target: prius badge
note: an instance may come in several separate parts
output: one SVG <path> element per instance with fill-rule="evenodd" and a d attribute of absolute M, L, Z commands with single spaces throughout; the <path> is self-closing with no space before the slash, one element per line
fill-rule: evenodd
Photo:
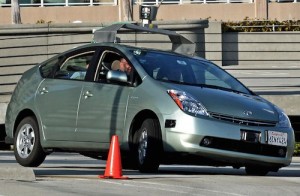
<path fill-rule="evenodd" d="M 252 111 L 247 111 L 247 110 L 242 113 L 247 116 L 251 116 L 253 114 Z"/>

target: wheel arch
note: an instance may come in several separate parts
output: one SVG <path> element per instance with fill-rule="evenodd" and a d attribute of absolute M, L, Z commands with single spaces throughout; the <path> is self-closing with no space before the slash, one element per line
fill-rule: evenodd
<path fill-rule="evenodd" d="M 16 130 L 19 124 L 22 120 L 23 119 L 26 117 L 31 116 L 34 118 L 35 118 L 35 119 L 39 126 L 39 123 L 38 122 L 35 114 L 32 110 L 28 109 L 25 109 L 21 111 L 16 118 L 14 125 L 13 131 L 13 135 L 15 135 Z"/>
<path fill-rule="evenodd" d="M 143 110 L 136 114 L 132 121 L 129 132 L 128 137 L 129 144 L 129 148 L 132 149 L 133 147 L 133 139 L 134 135 L 139 128 L 142 124 L 145 119 L 150 118 L 155 119 L 159 121 L 159 117 L 156 114 L 156 113 L 150 110 L 146 109 L 147 110 Z M 160 136 L 162 139 L 162 133 L 160 124 L 159 123 L 160 133 L 161 134 Z"/>

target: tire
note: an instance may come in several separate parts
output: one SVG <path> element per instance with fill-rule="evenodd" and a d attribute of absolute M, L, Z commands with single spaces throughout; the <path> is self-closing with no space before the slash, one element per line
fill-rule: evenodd
<path fill-rule="evenodd" d="M 162 146 L 161 133 L 159 124 L 158 120 L 154 119 L 148 119 L 144 120 L 139 130 L 135 133 L 134 138 L 134 142 L 136 158 L 137 165 L 140 172 L 150 173 L 155 172 L 157 172 L 159 167 L 161 154 L 162 154 Z"/>
<path fill-rule="evenodd" d="M 263 176 L 267 175 L 270 170 L 268 168 L 256 166 L 246 166 L 245 170 L 247 174 L 247 175 L 256 176 Z"/>
<path fill-rule="evenodd" d="M 42 148 L 40 143 L 39 130 L 37 122 L 35 118 L 30 116 L 31 117 L 25 117 L 19 124 L 16 131 L 14 139 L 14 154 L 17 161 L 20 165 L 27 167 L 36 167 L 43 163 L 46 157 L 46 154 Z"/>

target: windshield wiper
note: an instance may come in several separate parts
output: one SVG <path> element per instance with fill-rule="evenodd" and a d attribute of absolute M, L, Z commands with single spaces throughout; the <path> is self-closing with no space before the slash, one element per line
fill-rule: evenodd
<path fill-rule="evenodd" d="M 187 85 L 195 85 L 191 83 L 182 82 L 184 81 L 172 80 L 160 79 L 156 79 L 159 81 L 173 83 Z"/>
<path fill-rule="evenodd" d="M 214 85 L 202 84 L 192 84 L 200 87 L 209 88 L 221 90 L 228 91 L 228 92 L 232 92 L 240 94 L 244 94 L 246 93 L 237 90 L 223 87 Z"/>
<path fill-rule="evenodd" d="M 166 82 L 179 84 L 193 86 L 198 86 L 204 88 L 210 88 L 215 89 L 222 90 L 230 92 L 233 92 L 239 94 L 247 94 L 244 92 L 232 89 L 219 86 L 214 85 L 202 84 L 198 84 L 185 82 L 181 81 L 173 80 L 159 80 L 165 82 Z"/>

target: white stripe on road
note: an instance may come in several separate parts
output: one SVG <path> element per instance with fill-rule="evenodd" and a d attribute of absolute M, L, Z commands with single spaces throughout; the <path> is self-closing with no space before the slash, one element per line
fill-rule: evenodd
<path fill-rule="evenodd" d="M 142 188 L 159 190 L 178 193 L 184 194 L 195 195 L 200 195 L 198 194 L 194 194 L 189 192 L 174 190 L 174 188 L 178 188 L 192 189 L 190 190 L 196 189 L 200 191 L 202 191 L 220 194 L 223 195 L 242 196 L 244 196 L 245 195 L 233 193 L 221 191 L 217 191 L 208 189 L 197 188 L 193 187 L 183 186 L 173 185 L 157 183 L 145 182 L 138 181 L 140 182 L 134 181 L 130 181 L 136 183 L 136 185 L 132 184 L 126 183 L 126 181 L 119 182 L 113 181 L 109 181 L 103 180 L 105 181 L 99 181 L 101 182 L 126 186 L 138 187 Z M 146 186 L 138 185 L 138 183 L 143 184 L 152 185 L 150 186 Z M 158 188 L 159 186 L 166 187 L 166 188 Z M 168 186 L 170 188 L 167 188 Z M 200 194 L 203 195 L 203 193 Z M 154 185 L 156 186 L 151 186 Z"/>

